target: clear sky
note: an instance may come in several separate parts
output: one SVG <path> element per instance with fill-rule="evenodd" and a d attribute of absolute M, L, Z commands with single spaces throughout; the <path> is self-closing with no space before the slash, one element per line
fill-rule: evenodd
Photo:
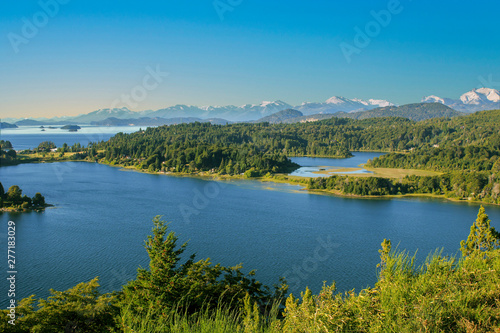
<path fill-rule="evenodd" d="M 423 96 L 433 94 L 443 97 L 458 98 L 462 93 L 483 85 L 485 80 L 491 79 L 490 88 L 500 89 L 500 4 L 499 0 L 485 1 L 412 0 L 356 1 L 319 0 L 315 1 L 209 0 L 116 1 L 98 0 L 31 0 L 0 2 L 0 117 L 47 117 L 79 114 L 113 106 L 125 106 L 123 95 L 134 94 L 131 110 L 157 109 L 177 104 L 204 105 L 238 105 L 266 100 L 282 100 L 294 106 L 305 101 L 321 102 L 335 95 L 351 98 L 385 99 L 398 104 L 418 102 Z M 355 38 L 359 31 L 369 36 Z M 378 23 L 372 13 L 380 13 Z M 151 75 L 156 70 L 161 74 Z"/>

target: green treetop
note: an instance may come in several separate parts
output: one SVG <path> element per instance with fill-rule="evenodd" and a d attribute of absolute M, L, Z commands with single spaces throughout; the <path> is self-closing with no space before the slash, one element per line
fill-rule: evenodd
<path fill-rule="evenodd" d="M 477 252 L 486 251 L 492 250 L 500 245 L 500 233 L 495 230 L 495 228 L 490 226 L 490 220 L 482 205 L 479 210 L 478 215 L 476 220 L 471 227 L 469 236 L 466 241 L 461 241 L 461 249 L 463 256 L 468 256 L 473 253 Z"/>

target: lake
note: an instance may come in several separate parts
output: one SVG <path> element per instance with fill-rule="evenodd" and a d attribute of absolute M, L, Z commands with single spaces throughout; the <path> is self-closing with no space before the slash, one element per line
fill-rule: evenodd
<path fill-rule="evenodd" d="M 454 255 L 459 249 L 459 242 L 467 237 L 470 226 L 476 217 L 479 206 L 475 204 L 459 203 L 433 199 L 357 199 L 307 193 L 298 186 L 248 180 L 216 181 L 194 178 L 145 174 L 93 163 L 68 162 L 18 165 L 0 168 L 0 180 L 6 189 L 15 184 L 20 186 L 27 195 L 32 196 L 38 191 L 45 195 L 47 202 L 56 206 L 40 213 L 0 213 L 0 237 L 5 259 L 7 223 L 10 219 L 16 223 L 17 292 L 18 299 L 34 294 L 41 297 L 49 296 L 48 289 L 64 290 L 99 275 L 103 292 L 120 289 L 121 285 L 136 276 L 136 268 L 149 266 L 143 240 L 151 232 L 153 216 L 161 214 L 170 223 L 170 229 L 178 234 L 181 242 L 190 241 L 186 254 L 196 253 L 198 259 L 210 257 L 214 263 L 229 265 L 243 263 L 245 271 L 257 269 L 257 279 L 267 284 L 277 283 L 280 276 L 286 276 L 295 295 L 307 286 L 317 293 L 325 280 L 329 283 L 336 281 L 338 290 L 360 289 L 376 282 L 380 243 L 388 237 L 396 247 L 417 253 L 420 260 L 437 248 L 443 248 L 445 254 Z M 493 225 L 499 228 L 500 206 L 486 206 Z M 7 284 L 1 284 L 1 306 L 6 307 Z M 370 153 L 356 153 L 359 160 L 368 157 Z M 6 259 L 2 264 L 6 273 Z M 335 160 L 335 166 L 342 160 Z"/>
<path fill-rule="evenodd" d="M 86 146 L 91 142 L 107 141 L 118 132 L 131 133 L 139 130 L 141 128 L 136 126 L 124 127 L 103 127 L 84 125 L 78 125 L 82 128 L 76 132 L 71 132 L 61 129 L 61 124 L 52 129 L 48 128 L 50 126 L 44 126 L 45 131 L 41 131 L 40 126 L 23 126 L 13 129 L 1 129 L 1 139 L 6 140 L 11 142 L 15 150 L 35 149 L 42 141 L 53 141 L 57 147 L 61 147 L 65 143 L 71 146 L 79 142 L 82 146 Z"/>

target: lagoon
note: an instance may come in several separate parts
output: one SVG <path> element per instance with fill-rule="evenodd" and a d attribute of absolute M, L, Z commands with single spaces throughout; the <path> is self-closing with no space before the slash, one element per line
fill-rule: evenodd
<path fill-rule="evenodd" d="M 300 165 L 301 167 L 291 173 L 292 176 L 309 177 L 329 177 L 327 170 L 333 167 L 338 168 L 362 168 L 359 170 L 344 172 L 341 174 L 348 174 L 371 173 L 360 166 L 368 161 L 385 154 L 386 153 L 374 152 L 353 152 L 353 157 L 344 159 L 309 157 L 295 157 L 291 158 L 292 161 Z M 322 174 L 318 172 L 325 170 Z"/>

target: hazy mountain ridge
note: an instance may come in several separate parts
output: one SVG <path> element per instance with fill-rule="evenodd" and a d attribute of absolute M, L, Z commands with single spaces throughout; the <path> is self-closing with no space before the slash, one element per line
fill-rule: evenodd
<path fill-rule="evenodd" d="M 287 110 L 280 111 L 268 116 L 259 119 L 255 121 L 252 122 L 256 123 L 267 122 L 274 124 L 275 123 L 280 123 L 285 121 L 289 119 L 293 119 L 304 116 L 303 115 L 303 113 L 299 111 L 292 109 L 285 109 Z"/>
<path fill-rule="evenodd" d="M 361 120 L 364 119 L 380 117 L 401 117 L 416 121 L 427 120 L 427 119 L 445 117 L 456 117 L 464 114 L 439 103 L 415 103 L 399 106 L 390 106 L 377 108 L 372 110 L 356 112 L 339 112 L 331 114 L 320 114 L 304 116 L 300 116 L 301 112 L 294 110 L 285 110 L 287 117 L 283 117 L 281 113 L 262 118 L 254 122 L 263 122 L 267 121 L 271 123 L 276 123 L 280 122 L 287 123 L 310 122 L 328 119 L 333 117 L 357 119 Z M 295 111 L 297 113 L 292 113 L 291 111 Z"/>
<path fill-rule="evenodd" d="M 425 120 L 433 118 L 448 117 L 454 117 L 463 115 L 463 113 L 454 110 L 446 105 L 438 103 L 415 103 L 399 106 L 392 106 L 377 108 L 369 111 L 349 113 L 340 112 L 334 115 L 340 117 L 345 117 L 355 119 L 365 119 L 379 117 L 402 117 L 417 121 Z"/>
<path fill-rule="evenodd" d="M 0 129 L 14 128 L 18 128 L 18 126 L 17 125 L 5 122 L 0 122 Z"/>
<path fill-rule="evenodd" d="M 170 119 L 175 118 L 193 118 L 206 119 L 217 118 L 229 121 L 254 121 L 284 110 L 291 109 L 301 112 L 303 117 L 314 116 L 317 120 L 319 114 L 333 114 L 341 112 L 344 117 L 346 113 L 358 113 L 386 107 L 390 108 L 398 106 L 388 101 L 375 99 L 363 100 L 355 98 L 351 99 L 339 96 L 335 96 L 321 103 L 306 102 L 294 107 L 287 103 L 279 100 L 263 102 L 259 104 L 247 104 L 240 106 L 229 105 L 225 106 L 207 106 L 177 105 L 157 110 L 132 111 L 125 107 L 121 108 L 102 109 L 72 117 L 68 116 L 49 118 L 21 119 L 7 118 L 8 122 L 23 126 L 50 125 L 61 125 L 73 123 L 88 124 L 105 120 L 109 118 L 123 119 L 158 118 Z M 500 94 L 497 89 L 481 88 L 472 90 L 464 94 L 457 100 L 432 95 L 423 98 L 421 103 L 439 103 L 449 107 L 456 111 L 468 113 L 484 110 L 500 109 Z M 446 116 L 454 116 L 448 109 Z M 415 115 L 415 119 L 426 118 Z"/>
<path fill-rule="evenodd" d="M 188 118 L 193 117 L 202 119 L 213 118 L 222 118 L 231 121 L 253 121 L 286 109 L 300 109 L 304 114 L 331 113 L 342 111 L 365 110 L 374 108 L 380 105 L 394 105 L 388 101 L 376 100 L 365 101 L 358 99 L 351 100 L 343 97 L 332 97 L 324 103 L 304 103 L 300 106 L 294 108 L 289 104 L 279 100 L 271 102 L 265 101 L 259 104 L 247 104 L 240 106 L 228 105 L 230 106 L 206 106 L 202 107 L 187 105 L 177 105 L 154 111 L 132 111 L 126 108 L 102 109 L 72 117 L 40 118 L 15 120 L 17 119 L 9 119 L 19 125 L 28 126 L 55 124 L 66 124 L 71 123 L 90 124 L 93 122 L 103 121 L 109 118 L 126 119 L 137 119 L 146 117 L 151 118 Z"/>
<path fill-rule="evenodd" d="M 91 122 L 91 125 L 98 126 L 158 126 L 179 124 L 183 123 L 202 122 L 209 122 L 213 124 L 217 124 L 222 125 L 227 124 L 232 122 L 219 118 L 214 118 L 204 119 L 193 117 L 187 117 L 163 118 L 159 117 L 149 118 L 150 117 L 132 118 L 120 119 L 113 117 L 111 117 L 104 120 Z"/>

